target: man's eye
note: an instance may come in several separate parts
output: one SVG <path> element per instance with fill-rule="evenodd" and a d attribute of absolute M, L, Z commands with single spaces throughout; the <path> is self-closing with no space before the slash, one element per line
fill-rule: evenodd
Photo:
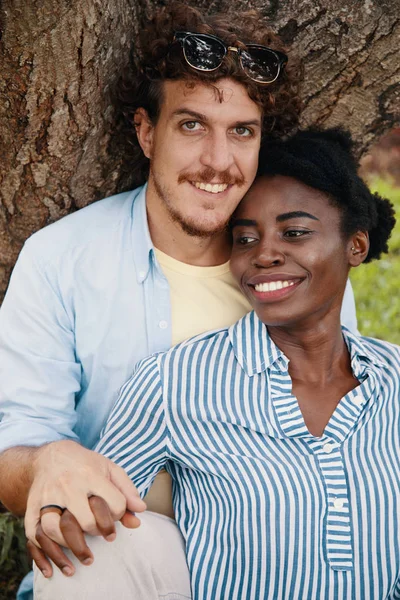
<path fill-rule="evenodd" d="M 199 122 L 195 121 L 188 121 L 182 124 L 182 128 L 187 131 L 195 131 L 201 128 L 201 126 Z"/>
<path fill-rule="evenodd" d="M 243 126 L 239 126 L 234 128 L 234 131 L 238 136 L 243 137 L 248 137 L 252 135 L 252 131 L 248 128 Z"/>

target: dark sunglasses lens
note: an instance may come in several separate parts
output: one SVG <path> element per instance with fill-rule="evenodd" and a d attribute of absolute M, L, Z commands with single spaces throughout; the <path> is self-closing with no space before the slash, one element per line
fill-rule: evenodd
<path fill-rule="evenodd" d="M 242 66 L 247 75 L 253 80 L 265 83 L 271 83 L 279 76 L 281 61 L 277 55 L 273 51 L 263 48 L 252 47 L 241 51 L 241 58 Z"/>
<path fill-rule="evenodd" d="M 184 54 L 187 61 L 191 66 L 197 69 L 206 71 L 218 68 L 222 62 L 226 51 L 223 44 L 217 40 L 205 35 L 197 35 L 193 34 L 188 36 L 184 39 L 183 46 Z"/>

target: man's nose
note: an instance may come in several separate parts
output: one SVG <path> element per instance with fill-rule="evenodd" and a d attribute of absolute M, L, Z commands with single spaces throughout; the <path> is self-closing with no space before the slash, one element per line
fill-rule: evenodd
<path fill-rule="evenodd" d="M 200 161 L 204 166 L 209 167 L 218 172 L 222 172 L 230 169 L 234 163 L 233 149 L 225 133 L 221 134 L 214 133 L 206 138 L 204 141 L 204 145 Z"/>

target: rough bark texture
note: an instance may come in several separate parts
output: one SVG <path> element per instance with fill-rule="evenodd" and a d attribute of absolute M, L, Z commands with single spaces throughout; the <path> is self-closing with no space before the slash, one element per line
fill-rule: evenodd
<path fill-rule="evenodd" d="M 157 3 L 146 0 L 36 0 L 3 0 L 0 15 L 1 39 L 0 50 L 0 300 L 4 293 L 11 270 L 23 242 L 33 232 L 73 210 L 114 192 L 121 186 L 119 169 L 120 157 L 109 147 L 114 123 L 108 92 L 128 55 L 131 40 L 135 38 L 140 22 Z M 207 11 L 221 10 L 235 16 L 235 11 L 254 7 L 260 9 L 295 52 L 304 57 L 305 73 L 303 123 L 328 125 L 344 123 L 351 129 L 362 154 L 373 140 L 400 121 L 400 0 L 268 0 L 226 0 L 211 2 L 201 0 L 195 4 Z"/>

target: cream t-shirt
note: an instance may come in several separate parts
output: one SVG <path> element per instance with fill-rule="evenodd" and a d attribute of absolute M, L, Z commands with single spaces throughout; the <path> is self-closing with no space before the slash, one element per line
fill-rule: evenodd
<path fill-rule="evenodd" d="M 190 265 L 177 260 L 156 249 L 155 254 L 170 287 L 172 328 L 172 345 L 204 332 L 232 325 L 244 315 L 251 310 L 251 306 L 241 292 L 238 285 L 233 278 L 229 269 L 229 262 L 216 266 L 206 267 Z"/>
<path fill-rule="evenodd" d="M 159 250 L 155 249 L 157 259 L 168 281 L 170 289 L 172 328 L 172 345 L 204 332 L 230 326 L 251 310 L 251 306 L 242 294 L 229 269 L 229 262 L 216 266 L 206 267 L 190 265 L 179 261 L 167 255 Z M 157 476 L 145 499 L 148 509 L 168 516 L 173 517 L 171 482 L 170 476 L 163 470 Z"/>

